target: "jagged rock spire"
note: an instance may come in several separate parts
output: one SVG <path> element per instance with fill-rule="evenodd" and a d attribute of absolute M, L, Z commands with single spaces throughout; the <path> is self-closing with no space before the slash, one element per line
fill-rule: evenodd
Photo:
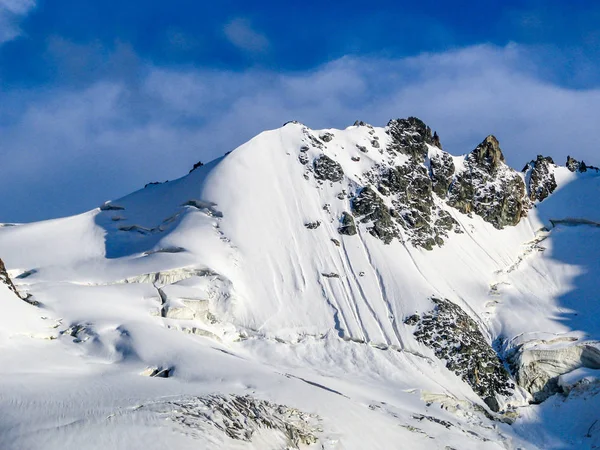
<path fill-rule="evenodd" d="M 500 147 L 499 142 L 495 136 L 489 135 L 483 140 L 471 154 L 477 163 L 488 167 L 492 171 L 496 170 L 500 163 L 504 163 L 505 159 Z"/>

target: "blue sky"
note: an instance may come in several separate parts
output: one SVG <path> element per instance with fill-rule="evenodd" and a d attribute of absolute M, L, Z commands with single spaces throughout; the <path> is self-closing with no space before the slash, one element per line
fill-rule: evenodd
<path fill-rule="evenodd" d="M 185 174 L 194 162 L 220 156 L 264 129 L 277 127 L 287 120 L 296 119 L 314 128 L 344 127 L 359 119 L 382 126 L 391 118 L 418 115 L 439 132 L 445 148 L 456 154 L 468 152 L 489 133 L 497 135 L 511 165 L 519 167 L 539 153 L 548 154 L 562 162 L 568 153 L 598 165 L 595 135 L 600 116 L 600 3 L 591 1 L 367 2 L 304 2 L 172 1 L 167 2 L 58 0 L 0 0 L 0 191 L 0 222 L 15 222 L 37 220 L 82 212 L 141 187 L 149 181 L 171 179 Z"/>

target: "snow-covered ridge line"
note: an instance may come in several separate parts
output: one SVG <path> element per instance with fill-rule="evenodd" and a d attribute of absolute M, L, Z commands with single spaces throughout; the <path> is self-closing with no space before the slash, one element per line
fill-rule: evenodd
<path fill-rule="evenodd" d="M 9 421 L 0 435 L 0 448 L 34 448 L 41 438 L 50 450 L 67 447 L 128 448 L 231 448 L 251 450 L 296 446 L 278 417 L 303 427 L 303 418 L 320 417 L 306 425 L 319 442 L 303 446 L 340 450 L 394 448 L 399 441 L 414 449 L 576 448 L 600 438 L 600 430 L 570 412 L 577 406 L 591 413 L 598 408 L 594 370 L 600 330 L 596 322 L 600 208 L 600 176 L 587 165 L 556 166 L 548 157 L 536 157 L 520 173 L 507 166 L 498 141 L 491 135 L 463 157 L 445 153 L 439 136 L 417 118 L 391 120 L 385 128 L 359 123 L 346 129 L 312 130 L 296 122 L 261 134 L 224 157 L 196 168 L 178 180 L 152 185 L 79 216 L 0 229 L 0 250 L 17 289 L 40 302 L 38 309 L 21 301 L 0 282 L 0 299 L 8 311 L 0 316 L 0 365 L 3 369 L 0 412 Z M 262 410 L 274 428 L 247 420 L 255 409 Z M 53 340 L 26 339 L 53 326 Z M 549 394 L 538 407 L 527 404 Z M 571 217 L 584 226 L 567 226 Z"/>

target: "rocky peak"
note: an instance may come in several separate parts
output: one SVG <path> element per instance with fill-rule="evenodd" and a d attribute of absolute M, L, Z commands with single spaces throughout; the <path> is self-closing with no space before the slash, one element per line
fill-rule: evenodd
<path fill-rule="evenodd" d="M 504 164 L 504 158 L 497 139 L 490 135 L 474 150 L 467 156 L 465 163 L 465 170 L 457 175 L 449 190 L 448 199 L 448 204 L 466 214 L 475 213 L 499 229 L 504 227 L 517 225 L 521 218 L 525 216 L 530 205 L 529 200 L 526 195 L 526 187 L 524 181 L 518 173 Z"/>
<path fill-rule="evenodd" d="M 557 185 L 553 170 L 554 162 L 552 158 L 538 155 L 536 160 L 533 160 L 525 166 L 524 171 L 528 180 L 528 191 L 530 200 L 535 201 L 542 201 L 555 191 Z"/>
<path fill-rule="evenodd" d="M 442 149 L 442 145 L 440 141 L 439 134 L 438 136 L 437 132 L 434 132 L 433 137 L 433 145 L 439 148 L 440 149 Z"/>
<path fill-rule="evenodd" d="M 568 155 L 566 166 L 571 172 L 578 172 L 583 173 L 589 171 L 595 171 L 596 173 L 600 172 L 600 168 L 598 167 L 586 164 L 584 161 L 579 161 L 575 159 Z"/>
<path fill-rule="evenodd" d="M 439 140 L 439 136 L 435 135 L 436 137 L 435 142 L 431 128 L 426 125 L 423 121 L 415 117 L 410 117 L 406 119 L 395 119 L 388 122 L 386 131 L 392 139 L 390 150 L 408 155 L 420 161 L 424 160 L 428 152 L 426 144 L 435 145 L 441 148 Z"/>
<path fill-rule="evenodd" d="M 464 214 L 476 214 L 497 228 L 517 225 L 531 206 L 531 201 L 545 198 L 556 189 L 551 159 L 540 157 L 531 163 L 525 178 L 505 164 L 505 159 L 496 136 L 488 135 L 464 160 L 464 164 L 456 166 L 454 157 L 442 150 L 439 136 L 417 117 L 389 120 L 385 132 L 389 137 L 385 148 L 380 147 L 375 128 L 357 120 L 354 126 L 364 126 L 373 146 L 385 157 L 365 172 L 358 174 L 357 185 L 350 193 L 350 212 L 344 215 L 339 231 L 352 237 L 358 229 L 351 221 L 366 225 L 367 231 L 387 244 L 398 239 L 429 250 L 442 245 L 451 232 L 461 233 L 462 229 L 453 217 L 448 207 L 454 208 Z M 341 182 L 346 175 L 340 163 L 323 152 L 335 144 L 332 133 L 322 133 L 317 139 L 309 129 L 305 127 L 303 143 L 298 160 L 307 167 L 306 179 L 310 172 L 321 186 L 324 182 Z M 361 141 L 355 146 L 365 154 L 368 150 Z M 309 148 L 317 150 L 319 155 L 310 159 Z M 354 156 L 351 161 L 360 161 L 359 157 Z M 345 193 L 338 199 L 344 199 Z"/>
<path fill-rule="evenodd" d="M 469 157 L 471 159 L 479 165 L 485 167 L 490 174 L 495 171 L 501 163 L 505 162 L 504 156 L 500 148 L 499 143 L 496 137 L 492 135 L 489 135 L 478 145 L 476 149 L 472 151 Z"/>

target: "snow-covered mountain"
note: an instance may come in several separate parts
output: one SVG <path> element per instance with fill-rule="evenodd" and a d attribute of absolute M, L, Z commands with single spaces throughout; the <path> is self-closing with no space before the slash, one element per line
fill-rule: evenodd
<path fill-rule="evenodd" d="M 0 296 L 4 308 L 0 320 L 0 449 L 127 449 L 138 448 L 217 449 L 438 449 L 600 448 L 600 339 L 598 284 L 600 273 L 600 175 L 597 169 L 570 157 L 565 168 L 540 155 L 518 172 L 506 165 L 497 139 L 488 135 L 476 149 L 460 157 L 443 152 L 439 136 L 417 118 L 393 120 L 383 129 L 358 122 L 344 130 L 312 130 L 296 122 L 262 133 L 237 149 L 173 182 L 157 183 L 81 215 L 29 224 L 4 224 L 0 234 Z"/>

